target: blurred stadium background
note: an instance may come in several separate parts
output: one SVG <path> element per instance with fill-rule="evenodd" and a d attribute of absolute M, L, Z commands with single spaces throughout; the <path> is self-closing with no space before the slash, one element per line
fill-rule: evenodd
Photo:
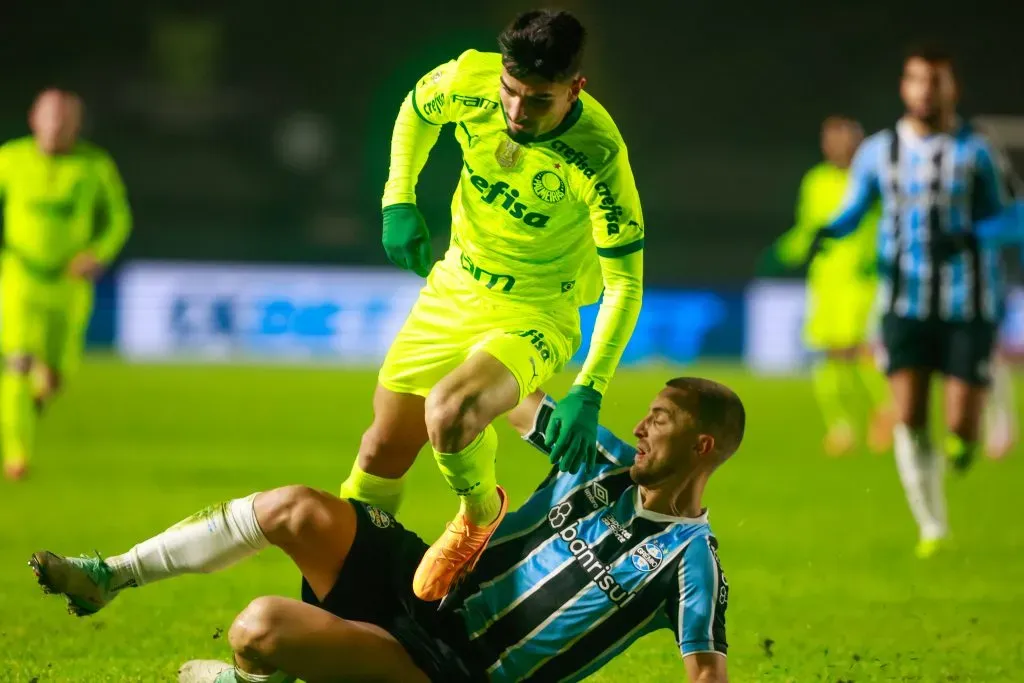
<path fill-rule="evenodd" d="M 25 112 L 38 89 L 52 83 L 78 91 L 86 102 L 86 136 L 110 150 L 125 177 L 136 225 L 122 257 L 100 284 L 85 371 L 41 427 L 38 469 L 24 485 L 0 483 L 0 680 L 158 680 L 172 674 L 179 659 L 227 653 L 219 634 L 246 599 L 265 592 L 294 593 L 295 576 L 278 554 L 218 577 L 155 588 L 149 602 L 135 595 L 85 628 L 42 603 L 21 563 L 36 546 L 114 552 L 217 499 L 294 481 L 337 490 L 368 419 L 373 373 L 422 282 L 388 265 L 380 245 L 380 195 L 387 172 L 389 137 L 397 105 L 419 75 L 470 47 L 493 49 L 495 32 L 528 2 L 362 3 L 156 2 L 99 1 L 14 3 L 0 8 L 0 141 L 26 133 Z M 733 594 L 729 621 L 735 681 L 1019 681 L 1024 662 L 1019 617 L 1024 608 L 1024 545 L 1013 495 L 1023 473 L 1019 457 L 980 466 L 951 496 L 961 553 L 923 572 L 909 553 L 914 535 L 890 461 L 862 456 L 836 464 L 819 457 L 820 420 L 801 372 L 808 360 L 800 339 L 804 289 L 800 279 L 759 281 L 753 278 L 756 255 L 790 224 L 799 176 L 819 159 L 819 125 L 830 113 L 854 116 L 870 133 L 898 117 L 897 82 L 904 45 L 920 36 L 944 38 L 958 57 L 963 114 L 998 116 L 1019 169 L 1024 169 L 1024 73 L 1019 22 L 1009 21 L 1002 3 L 839 2 L 726 5 L 565 0 L 589 28 L 588 88 L 613 114 L 627 142 L 648 225 L 645 307 L 604 414 L 615 428 L 628 432 L 653 386 L 681 369 L 725 378 L 741 390 L 753 417 L 747 452 L 711 495 Z M 442 136 L 418 187 L 438 256 L 447 244 L 448 208 L 460 158 L 455 142 Z M 431 535 L 451 506 L 432 464 L 421 459 L 407 511 L 410 526 Z M 645 643 L 598 680 L 679 679 L 683 672 L 670 647 Z M 512 444 L 502 472 L 521 501 L 539 468 L 520 444 Z M 1024 354 L 1024 290 L 1016 289 L 1002 335 L 1005 350 Z"/>

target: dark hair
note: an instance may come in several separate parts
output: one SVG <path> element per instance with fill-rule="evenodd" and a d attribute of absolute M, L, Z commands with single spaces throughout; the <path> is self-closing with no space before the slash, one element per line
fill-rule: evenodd
<path fill-rule="evenodd" d="M 952 53 L 946 47 L 937 42 L 920 42 L 909 47 L 906 51 L 904 57 L 904 64 L 912 59 L 920 59 L 930 64 L 935 65 L 941 64 L 949 66 L 950 70 L 956 80 L 957 74 L 956 64 Z"/>
<path fill-rule="evenodd" d="M 715 437 L 716 446 L 723 459 L 736 451 L 742 442 L 745 429 L 745 409 L 741 400 L 736 393 L 724 385 L 712 380 L 692 377 L 679 377 L 667 381 L 666 386 L 680 390 L 686 394 L 688 405 L 679 406 L 693 416 L 701 430 Z"/>
<path fill-rule="evenodd" d="M 550 82 L 558 82 L 573 78 L 580 72 L 586 36 L 584 27 L 575 16 L 566 11 L 544 10 L 535 10 L 519 14 L 502 32 L 498 38 L 503 64 L 510 74 L 516 78 L 539 76 Z"/>

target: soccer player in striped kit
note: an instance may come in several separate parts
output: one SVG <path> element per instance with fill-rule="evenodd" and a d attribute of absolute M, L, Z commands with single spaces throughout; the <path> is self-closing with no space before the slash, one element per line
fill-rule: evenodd
<path fill-rule="evenodd" d="M 676 377 L 656 394 L 634 431 L 635 446 L 600 426 L 595 444 L 600 458 L 594 466 L 572 472 L 553 467 L 524 504 L 504 517 L 475 570 L 443 602 L 419 600 L 410 580 L 429 546 L 387 512 L 356 499 L 346 500 L 303 486 L 288 486 L 207 507 L 159 534 L 113 557 L 65 557 L 41 550 L 29 561 L 44 590 L 65 596 L 70 613 L 85 617 L 105 608 L 120 592 L 186 574 L 218 572 L 274 544 L 288 554 L 303 574 L 302 601 L 277 596 L 256 598 L 238 615 L 228 634 L 235 661 L 190 660 L 179 671 L 179 683 L 281 682 L 334 680 L 409 683 L 570 683 L 586 679 L 646 634 L 661 630 L 672 633 L 691 683 L 727 683 L 726 617 L 730 593 L 702 497 L 711 476 L 741 447 L 747 418 L 741 399 L 725 385 L 699 377 Z M 558 404 L 538 389 L 508 414 L 511 425 L 545 456 Z"/>
<path fill-rule="evenodd" d="M 928 427 L 930 380 L 935 373 L 944 376 L 944 403 L 947 434 L 943 447 L 952 467 L 964 472 L 973 461 L 979 430 L 981 408 L 988 384 L 996 331 L 1004 303 L 1003 267 L 999 252 L 1011 206 L 997 156 L 987 139 L 957 116 L 958 87 L 951 57 L 940 49 L 927 47 L 910 51 L 905 59 L 900 89 L 906 112 L 893 129 L 882 130 L 865 141 L 855 158 L 843 208 L 822 232 L 822 237 L 843 237 L 853 232 L 874 201 L 881 197 L 883 210 L 879 239 L 881 327 L 888 375 L 897 413 L 894 442 L 898 471 L 920 533 L 917 555 L 925 558 L 937 551 L 948 534 L 943 480 L 944 458 L 933 453 Z"/>

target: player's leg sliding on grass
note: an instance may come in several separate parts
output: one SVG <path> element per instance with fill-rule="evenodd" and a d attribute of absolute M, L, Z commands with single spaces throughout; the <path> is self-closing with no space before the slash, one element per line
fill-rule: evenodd
<path fill-rule="evenodd" d="M 64 595 L 74 615 L 92 615 L 125 590 L 185 574 L 218 572 L 273 544 L 289 555 L 302 574 L 302 602 L 274 596 L 254 599 L 237 617 L 227 633 L 235 661 L 192 660 L 179 669 L 179 683 L 338 681 L 473 683 L 489 680 L 583 680 L 650 631 L 671 630 L 691 682 L 726 683 L 726 615 L 729 592 L 702 497 L 711 475 L 739 449 L 745 429 L 745 410 L 739 397 L 727 387 L 706 379 L 683 377 L 669 380 L 654 397 L 634 431 L 635 447 L 606 429 L 598 429 L 601 457 L 590 469 L 549 472 L 521 508 L 509 515 L 477 569 L 446 602 L 422 602 L 412 591 L 413 578 L 429 546 L 382 510 L 300 486 L 285 487 L 208 507 L 117 557 L 67 558 L 44 551 L 30 559 L 39 581 L 49 591 Z M 521 401 L 508 420 L 523 438 L 546 456 L 559 407 L 538 390 Z M 532 637 L 537 624 L 544 624 L 544 637 Z"/>
<path fill-rule="evenodd" d="M 625 145 L 608 112 L 583 90 L 582 57 L 586 33 L 577 19 L 567 12 L 534 11 L 519 15 L 499 37 L 500 54 L 470 50 L 421 78 L 400 107 L 392 138 L 390 171 L 383 198 L 383 245 L 390 261 L 429 279 L 384 362 L 375 399 L 375 416 L 341 494 L 395 510 L 401 498 L 402 477 L 421 447 L 429 441 L 444 478 L 461 500 L 459 514 L 425 556 L 413 583 L 418 596 L 427 600 L 440 599 L 475 562 L 507 508 L 495 471 L 496 437 L 491 422 L 560 370 L 572 357 L 580 341 L 579 308 L 603 298 L 589 353 L 575 384 L 553 418 L 551 461 L 574 471 L 594 463 L 597 420 L 601 400 L 634 327 L 641 306 L 644 233 L 643 218 Z M 432 265 L 429 230 L 416 204 L 416 183 L 443 124 L 452 123 L 463 154 L 463 166 L 452 209 L 452 240 L 444 260 Z"/>
<path fill-rule="evenodd" d="M 292 557 L 313 594 L 322 601 L 334 587 L 355 538 L 355 511 L 351 503 L 305 487 L 291 486 L 252 495 L 203 509 L 158 535 L 140 543 L 123 554 L 107 558 L 66 558 L 45 551 L 34 554 L 31 562 L 43 587 L 66 596 L 71 613 L 81 616 L 96 613 L 124 590 L 191 573 L 208 573 L 225 569 L 273 544 Z M 336 680 L 340 672 L 356 680 L 427 681 L 393 637 L 371 624 L 342 620 L 310 604 L 283 598 L 255 599 L 235 620 L 228 633 L 236 658 L 235 666 L 218 662 L 190 662 L 180 679 L 197 683 L 251 681 L 320 680 Z"/>

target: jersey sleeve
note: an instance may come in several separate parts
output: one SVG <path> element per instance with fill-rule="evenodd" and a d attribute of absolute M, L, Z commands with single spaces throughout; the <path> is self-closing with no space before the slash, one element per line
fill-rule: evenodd
<path fill-rule="evenodd" d="M 411 101 L 416 114 L 426 123 L 439 126 L 451 122 L 450 109 L 452 85 L 455 81 L 458 69 L 458 60 L 452 60 L 437 67 L 418 81 L 411 92 Z"/>
<path fill-rule="evenodd" d="M 1002 157 L 985 138 L 979 137 L 979 142 L 976 161 L 976 182 L 975 191 L 977 196 L 974 220 L 983 220 L 1002 215 L 1010 208 L 1011 204 L 1009 181 L 1004 171 L 1006 163 Z"/>
<path fill-rule="evenodd" d="M 590 350 L 574 383 L 593 388 L 603 394 L 611 380 L 635 327 L 642 303 L 644 228 L 639 197 L 625 147 L 620 147 L 590 185 L 586 199 L 591 219 L 592 233 L 599 258 L 604 286 L 604 293 L 591 341 Z"/>
<path fill-rule="evenodd" d="M 642 212 L 638 193 L 625 147 L 620 147 L 601 171 L 597 172 L 585 191 L 584 198 L 588 206 L 594 240 L 599 256 L 606 258 L 619 258 L 642 250 L 644 245 L 644 232 Z"/>
<path fill-rule="evenodd" d="M 97 259 L 104 263 L 108 263 L 114 260 L 128 238 L 132 225 L 132 216 L 123 181 L 115 163 L 109 155 L 103 153 L 97 161 L 97 169 L 102 196 L 102 207 L 106 222 L 99 230 L 90 247 Z"/>
<path fill-rule="evenodd" d="M 666 605 L 681 654 L 685 656 L 705 652 L 727 653 L 728 647 L 726 635 L 726 612 L 729 596 L 729 587 L 717 555 L 717 540 L 712 536 L 694 538 L 683 553 L 677 571 L 678 591 L 673 604 Z"/>
<path fill-rule="evenodd" d="M 634 464 L 636 449 L 617 437 L 604 426 L 598 426 L 597 445 L 598 452 L 608 464 L 615 466 L 629 466 Z M 552 414 L 557 403 L 551 396 L 545 396 L 535 415 L 532 429 L 522 437 L 526 441 L 546 455 L 550 455 L 550 450 L 546 445 L 546 431 Z"/>
<path fill-rule="evenodd" d="M 880 195 L 879 172 L 880 147 L 890 139 L 886 136 L 877 135 L 864 142 L 854 156 L 845 195 L 839 209 L 826 227 L 833 237 L 843 237 L 855 232 L 868 212 Z"/>

